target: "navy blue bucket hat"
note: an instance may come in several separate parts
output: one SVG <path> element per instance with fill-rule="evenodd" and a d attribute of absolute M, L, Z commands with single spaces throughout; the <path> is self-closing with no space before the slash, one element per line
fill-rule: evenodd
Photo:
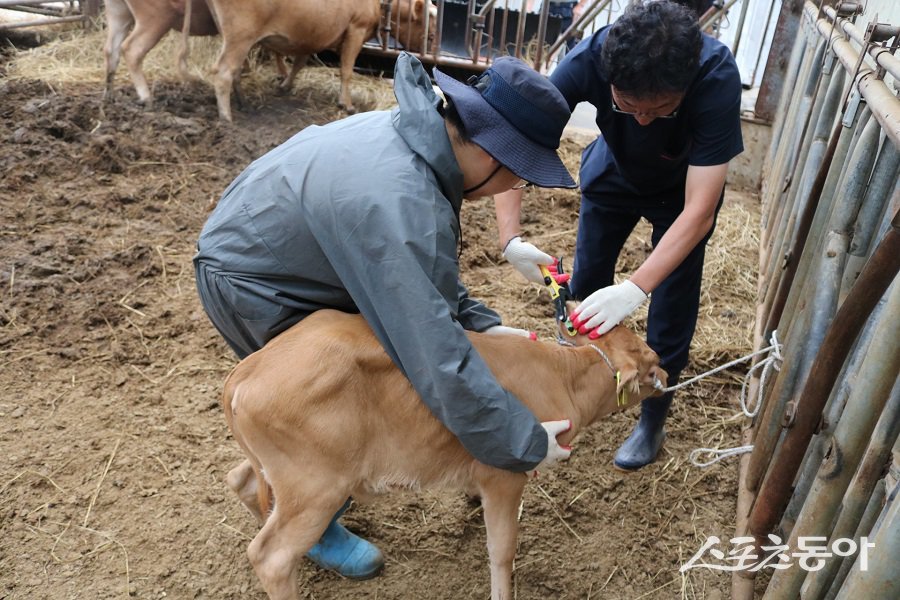
<path fill-rule="evenodd" d="M 546 78 L 521 60 L 510 56 L 497 58 L 485 72 L 462 83 L 434 68 L 434 75 L 438 86 L 456 108 L 472 141 L 520 178 L 537 186 L 555 188 L 575 188 L 576 184 L 557 153 L 563 131 L 571 115 L 567 102 L 557 88 Z"/>

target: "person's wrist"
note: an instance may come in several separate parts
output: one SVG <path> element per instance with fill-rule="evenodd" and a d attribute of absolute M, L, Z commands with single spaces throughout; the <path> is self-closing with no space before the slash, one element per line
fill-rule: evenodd
<path fill-rule="evenodd" d="M 510 244 L 514 239 L 519 238 L 521 242 L 521 233 L 517 233 L 507 239 L 502 245 L 502 254 L 505 254 Z"/>
<path fill-rule="evenodd" d="M 632 279 L 625 280 L 635 287 L 639 291 L 644 294 L 645 297 L 649 298 L 649 292 L 645 288 L 645 287 Z"/>

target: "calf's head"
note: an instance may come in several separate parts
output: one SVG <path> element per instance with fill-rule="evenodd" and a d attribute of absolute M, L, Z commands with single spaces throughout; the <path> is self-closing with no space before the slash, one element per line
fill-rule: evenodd
<path fill-rule="evenodd" d="M 645 398 L 662 396 L 662 390 L 667 384 L 667 374 L 659 365 L 659 357 L 647 344 L 643 339 L 623 325 L 618 325 L 594 341 L 586 335 L 577 334 L 571 337 L 563 323 L 559 323 L 559 336 L 577 346 L 591 345 L 600 350 L 609 361 L 612 370 L 617 373 L 617 408 L 632 405 Z M 578 303 L 568 302 L 568 311 L 576 307 Z"/>
<path fill-rule="evenodd" d="M 434 52 L 433 43 L 435 39 L 437 20 L 437 9 L 430 0 L 392 0 L 391 13 L 391 28 L 394 36 L 405 49 L 415 52 L 422 52 L 426 47 L 428 52 Z"/>

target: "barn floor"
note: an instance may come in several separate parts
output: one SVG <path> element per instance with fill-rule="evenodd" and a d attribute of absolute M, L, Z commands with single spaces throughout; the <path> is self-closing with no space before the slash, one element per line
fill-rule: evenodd
<path fill-rule="evenodd" d="M 0 390 L 0 598 L 264 598 L 244 551 L 257 526 L 222 481 L 241 455 L 227 432 L 218 402 L 219 389 L 235 360 L 206 319 L 194 292 L 191 259 L 195 240 L 213 201 L 246 164 L 306 125 L 340 117 L 336 110 L 318 110 L 308 97 L 266 98 L 265 107 L 238 113 L 234 127 L 218 123 L 212 91 L 206 84 L 156 83 L 154 111 L 136 108 L 132 91 L 120 77 L 116 98 L 103 108 L 95 81 L 60 89 L 35 80 L 0 81 Z M 679 568 L 711 534 L 727 540 L 733 532 L 737 460 L 698 470 L 687 461 L 690 450 L 700 446 L 734 446 L 740 442 L 735 377 L 695 386 L 677 399 L 662 460 L 636 474 L 625 475 L 611 468 L 612 455 L 637 418 L 634 410 L 597 425 L 579 438 L 569 464 L 543 474 L 526 490 L 515 576 L 516 598 L 727 598 L 730 575 L 699 569 L 680 574 Z M 485 599 L 490 595 L 484 533 L 479 507 L 457 492 L 395 495 L 349 510 L 344 522 L 381 546 L 389 562 L 381 578 L 353 583 L 304 562 L 297 577 L 303 599 Z M 524 285 L 501 259 L 495 242 L 492 206 L 486 200 L 464 204 L 463 274 L 473 293 L 500 311 L 509 324 L 535 329 L 548 344 L 553 321 L 546 291 Z M 526 199 L 526 231 L 542 248 L 571 257 L 578 198 L 573 192 L 537 191 Z M 754 273 L 745 273 L 750 290 L 736 307 L 733 296 L 707 293 L 701 328 L 743 331 L 749 349 Z M 731 190 L 720 220 L 752 218 L 737 227 L 755 233 L 758 208 L 754 196 Z M 755 246 L 718 234 L 711 243 L 716 252 L 755 256 Z M 637 234 L 629 244 L 622 268 L 632 269 L 647 252 L 646 235 Z M 696 352 L 703 367 L 738 355 L 706 346 Z M 575 171 L 581 143 L 566 140 L 564 148 Z"/>

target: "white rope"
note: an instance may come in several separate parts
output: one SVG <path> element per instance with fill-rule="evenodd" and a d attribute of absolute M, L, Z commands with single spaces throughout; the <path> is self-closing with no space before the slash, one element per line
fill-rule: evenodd
<path fill-rule="evenodd" d="M 771 353 L 764 359 L 752 367 L 748 372 L 744 379 L 741 390 L 740 399 L 740 404 L 743 414 L 749 418 L 753 418 L 758 414 L 766 386 L 767 379 L 772 369 L 780 373 L 780 364 L 784 361 L 781 352 L 781 345 L 777 340 L 777 330 L 772 332 L 768 349 L 771 349 Z M 746 393 L 753 372 L 762 367 L 762 372 L 757 397 L 752 409 L 748 407 Z"/>
<path fill-rule="evenodd" d="M 739 455 L 753 451 L 754 445 L 747 445 L 726 449 L 702 448 L 698 448 L 690 452 L 689 459 L 692 464 L 697 467 L 708 467 L 728 457 Z M 698 456 L 703 453 L 709 453 L 714 456 L 707 462 L 700 462 Z"/>
<path fill-rule="evenodd" d="M 777 331 L 773 331 L 770 345 L 745 356 L 734 360 L 692 378 L 677 385 L 664 388 L 660 385 L 656 388 L 665 393 L 675 391 L 728 368 L 746 361 L 758 355 L 772 351 L 772 355 L 759 363 L 750 370 L 751 372 L 761 365 L 765 364 L 769 364 L 776 359 L 781 361 L 782 359 L 780 352 L 781 346 L 777 340 Z"/>
<path fill-rule="evenodd" d="M 764 353 L 769 353 L 767 357 L 749 369 L 743 380 L 740 397 L 740 404 L 742 412 L 745 416 L 752 418 L 757 415 L 761 405 L 767 378 L 772 369 L 780 372 L 780 364 L 784 361 L 781 353 L 782 345 L 777 340 L 777 330 L 772 332 L 769 346 L 695 377 L 681 384 L 663 389 L 664 392 L 673 391 L 739 363 Z M 723 449 L 705 448 L 697 448 L 690 453 L 689 460 L 695 467 L 708 467 L 728 457 L 744 454 L 753 450 L 753 444 Z M 757 398 L 752 408 L 748 406 L 746 392 L 753 373 L 762 367 Z M 698 457 L 704 453 L 712 454 L 710 461 L 700 462 Z M 662 387 L 660 383 L 658 390 Z"/>

